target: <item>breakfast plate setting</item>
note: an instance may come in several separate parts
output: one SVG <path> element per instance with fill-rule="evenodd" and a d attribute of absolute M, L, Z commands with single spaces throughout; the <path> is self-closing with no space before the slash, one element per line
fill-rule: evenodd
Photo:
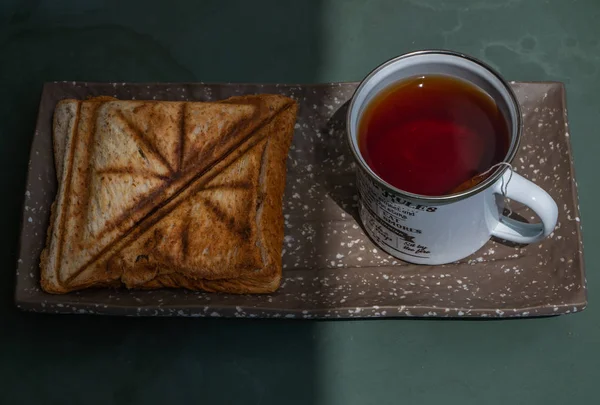
<path fill-rule="evenodd" d="M 23 211 L 15 295 L 16 305 L 26 311 L 67 314 L 314 319 L 392 317 L 498 318 L 548 316 L 583 311 L 587 302 L 580 217 L 563 84 L 552 82 L 506 82 L 464 55 L 436 52 L 399 57 L 374 70 L 362 83 L 291 84 L 125 83 L 57 82 L 44 85 L 31 151 Z M 499 107 L 478 120 L 477 96 L 461 90 L 458 80 L 478 85 Z M 460 58 L 464 76 L 439 67 Z M 438 107 L 418 111 L 422 90 L 429 92 L 422 99 Z M 488 116 L 509 118 L 490 127 L 485 120 Z M 456 149 L 461 161 L 436 153 Z M 447 111 L 454 111 L 452 126 L 443 126 Z M 431 175 L 439 163 L 445 177 Z M 391 121 L 402 130 L 390 136 Z M 454 82 L 436 78 L 452 72 Z M 425 146 L 428 132 L 438 137 Z M 386 101 L 396 111 L 386 116 Z M 448 93 L 456 103 L 444 105 Z M 393 88 L 402 104 L 394 104 Z M 401 138 L 411 131 L 423 135 Z"/>

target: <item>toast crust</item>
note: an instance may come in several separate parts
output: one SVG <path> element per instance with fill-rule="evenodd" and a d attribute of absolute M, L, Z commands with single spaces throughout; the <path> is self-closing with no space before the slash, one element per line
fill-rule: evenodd
<path fill-rule="evenodd" d="M 42 286 L 47 292 L 62 293 L 94 286 L 126 286 L 130 288 L 178 287 L 237 293 L 273 292 L 281 277 L 281 247 L 283 239 L 282 197 L 284 188 L 287 153 L 291 142 L 297 109 L 295 101 L 282 96 L 259 95 L 232 98 L 219 103 L 118 101 L 92 99 L 84 101 L 64 100 L 57 106 L 54 119 L 54 144 L 59 190 L 52 212 L 47 244 L 41 258 Z M 120 183 L 137 176 L 136 190 L 130 191 Z M 137 152 L 129 143 L 131 138 L 136 138 Z M 106 183 L 109 176 L 116 176 L 118 180 Z M 123 145 L 128 153 L 117 153 Z"/>

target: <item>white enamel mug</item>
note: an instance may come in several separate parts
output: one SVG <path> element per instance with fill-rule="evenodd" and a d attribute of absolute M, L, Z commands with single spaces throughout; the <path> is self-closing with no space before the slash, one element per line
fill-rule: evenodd
<path fill-rule="evenodd" d="M 360 151 L 358 141 L 358 128 L 361 117 L 370 101 L 385 88 L 403 79 L 419 75 L 440 74 L 455 77 L 472 83 L 492 97 L 506 118 L 510 131 L 510 147 L 503 162 L 510 163 L 517 152 L 522 130 L 522 122 L 520 108 L 512 89 L 500 75 L 484 63 L 468 56 L 448 51 L 419 51 L 397 57 L 379 66 L 364 79 L 356 90 L 350 105 L 347 118 L 348 142 L 357 162 L 357 184 L 360 198 L 359 203 L 360 218 L 369 236 L 385 251 L 391 255 L 412 263 L 433 265 L 449 263 L 465 258 L 480 249 L 492 236 L 509 241 L 524 244 L 536 242 L 548 236 L 556 226 L 558 212 L 556 204 L 546 191 L 523 177 L 509 170 L 508 165 L 499 166 L 488 178 L 470 189 L 454 194 L 434 197 L 414 194 L 396 188 L 379 177 L 367 164 Z M 542 222 L 532 224 L 517 221 L 502 215 L 506 197 L 525 204 L 535 212 Z"/>

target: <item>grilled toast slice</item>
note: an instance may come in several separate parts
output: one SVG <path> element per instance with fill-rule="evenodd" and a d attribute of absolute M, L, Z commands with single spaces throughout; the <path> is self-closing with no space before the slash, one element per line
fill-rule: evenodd
<path fill-rule="evenodd" d="M 59 190 L 53 211 L 46 250 L 42 254 L 42 286 L 47 292 L 61 293 L 93 286 L 124 284 L 131 288 L 181 287 L 230 292 L 269 292 L 278 287 L 281 271 L 281 245 L 283 237 L 282 198 L 285 182 L 286 159 L 293 131 L 297 106 L 292 99 L 274 95 L 259 95 L 232 98 L 219 103 L 122 101 L 95 99 L 85 101 L 65 100 L 55 110 L 54 134 L 55 160 L 59 182 Z"/>

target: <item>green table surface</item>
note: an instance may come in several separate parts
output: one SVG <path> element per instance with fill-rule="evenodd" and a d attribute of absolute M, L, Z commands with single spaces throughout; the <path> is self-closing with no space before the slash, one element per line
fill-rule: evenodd
<path fill-rule="evenodd" d="M 239 0 L 231 1 L 29 1 L 5 0 L 0 7 L 0 163 L 2 172 L 0 310 L 0 403 L 110 404 L 185 402 L 270 404 L 534 404 L 599 403 L 600 381 L 600 309 L 595 294 L 600 288 L 599 213 L 593 208 L 599 195 L 594 167 L 599 162 L 600 64 L 600 1 L 519 0 L 497 1 L 383 1 L 314 0 L 278 1 Z M 12 301 L 18 231 L 28 157 L 42 82 L 57 80 L 121 81 L 183 81 L 320 82 L 358 80 L 379 63 L 398 54 L 422 48 L 448 48 L 465 52 L 489 62 L 510 80 L 553 80 L 565 82 L 583 219 L 589 294 L 589 308 L 582 313 L 554 318 L 502 321 L 381 320 L 328 322 L 126 318 L 39 315 L 18 312 Z"/>

